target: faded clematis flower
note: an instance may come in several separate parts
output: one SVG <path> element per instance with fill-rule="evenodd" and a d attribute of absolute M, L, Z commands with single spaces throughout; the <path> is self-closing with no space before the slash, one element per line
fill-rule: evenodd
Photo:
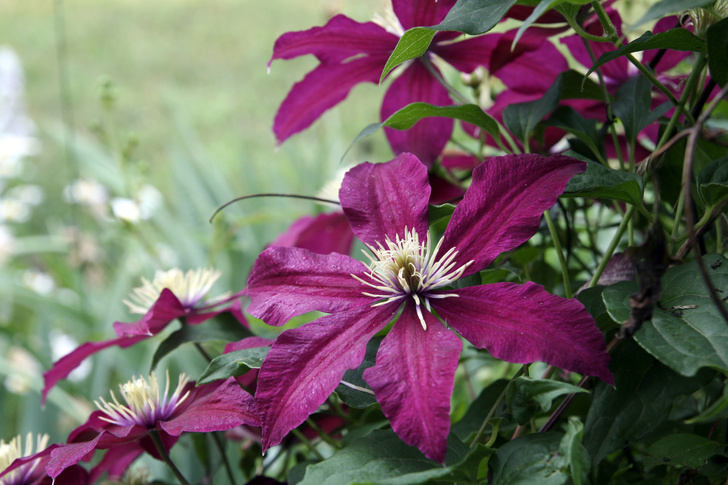
<path fill-rule="evenodd" d="M 92 482 L 107 472 L 112 480 L 121 477 L 133 461 L 145 451 L 156 458 L 161 457 L 150 434 L 155 432 L 167 453 L 182 433 L 223 431 L 245 424 L 256 426 L 259 421 L 254 401 L 251 395 L 242 390 L 234 378 L 195 387 L 184 374 L 180 376 L 177 386 L 173 393 L 169 395 L 169 374 L 163 392 L 156 375 L 152 374 L 147 378 L 135 378 L 119 387 L 123 403 L 111 391 L 111 403 L 102 398 L 96 404 L 99 410 L 92 413 L 87 422 L 72 432 L 67 443 L 52 450 L 45 469 L 49 476 L 55 477 L 82 460 L 89 460 L 96 450 L 108 449 L 103 458 L 90 472 Z"/>
<path fill-rule="evenodd" d="M 273 247 L 262 252 L 252 270 L 246 293 L 251 297 L 250 313 L 271 325 L 281 326 L 294 316 L 315 310 L 330 314 L 298 328 L 281 333 L 260 368 L 256 397 L 261 414 L 264 449 L 276 445 L 322 404 L 338 384 L 346 370 L 356 368 L 364 358 L 367 342 L 399 315 L 379 348 L 376 365 L 363 373 L 395 431 L 405 442 L 418 447 L 427 457 L 443 462 L 450 423 L 450 399 L 462 344 L 459 335 L 497 358 L 521 364 L 539 361 L 613 382 L 603 336 L 580 302 L 555 296 L 535 284 L 502 283 L 455 289 L 451 284 L 488 266 L 502 252 L 513 249 L 530 238 L 538 228 L 542 212 L 552 206 L 572 176 L 586 169 L 582 162 L 563 156 L 514 155 L 487 160 L 473 171 L 473 182 L 454 212 L 443 238 L 433 245 L 428 232 L 428 202 L 430 195 L 426 168 L 413 154 L 402 154 L 386 164 L 361 164 L 348 172 L 340 192 L 341 204 L 354 232 L 371 251 L 370 266 L 342 254 L 319 255 L 299 248 Z"/>
<path fill-rule="evenodd" d="M 23 441 L 20 435 L 7 442 L 0 440 L 0 485 L 50 485 L 54 483 L 58 485 L 82 485 L 88 482 L 88 475 L 85 470 L 77 466 L 69 468 L 54 481 L 47 474 L 44 469 L 50 458 L 50 451 L 59 445 L 47 446 L 49 435 L 38 435 L 36 439 L 35 454 L 33 445 L 34 437 L 32 433 L 28 433 L 25 440 L 25 448 L 23 448 Z"/>
<path fill-rule="evenodd" d="M 221 276 L 221 272 L 211 269 L 189 270 L 186 274 L 177 268 L 167 271 L 158 271 L 153 281 L 142 279 L 142 286 L 133 290 L 129 300 L 124 301 L 132 313 L 145 314 L 142 319 L 133 323 L 114 322 L 113 327 L 118 337 L 107 341 L 85 343 L 57 361 L 51 369 L 44 374 L 45 383 L 42 396 L 44 402 L 50 389 L 59 381 L 65 378 L 88 357 L 111 346 L 128 347 L 159 333 L 170 323 L 176 319 L 182 319 L 189 324 L 199 324 L 224 312 L 231 312 L 243 326 L 248 326 L 238 300 L 238 295 L 224 295 L 210 299 L 204 299 L 216 280 Z"/>

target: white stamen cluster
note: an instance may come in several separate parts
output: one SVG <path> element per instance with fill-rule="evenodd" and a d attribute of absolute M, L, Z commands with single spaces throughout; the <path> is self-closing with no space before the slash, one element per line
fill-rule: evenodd
<path fill-rule="evenodd" d="M 426 243 L 422 244 L 416 231 L 405 228 L 405 234 L 403 238 L 397 235 L 394 242 L 387 237 L 384 246 L 377 242 L 377 248 L 368 246 L 373 255 L 365 254 L 371 261 L 368 274 L 369 282 L 353 274 L 352 277 L 372 288 L 377 292 L 363 292 L 364 295 L 383 300 L 373 304 L 378 306 L 409 297 L 413 299 L 418 317 L 424 330 L 428 329 L 422 312 L 422 305 L 431 312 L 430 300 L 458 296 L 453 293 L 435 293 L 431 291 L 453 283 L 460 278 L 472 261 L 459 266 L 455 259 L 458 253 L 453 247 L 438 259 L 438 253 L 444 240 L 440 240 L 432 252 L 429 234 Z"/>
<path fill-rule="evenodd" d="M 147 379 L 134 377 L 133 380 L 119 386 L 121 394 L 127 405 L 120 403 L 111 390 L 112 404 L 100 398 L 101 403 L 95 401 L 96 406 L 107 415 L 100 418 L 111 423 L 123 426 L 138 425 L 153 428 L 157 422 L 168 419 L 182 402 L 188 397 L 189 391 L 182 395 L 183 390 L 189 379 L 185 374 L 181 374 L 175 392 L 169 397 L 169 373 L 167 372 L 164 392 L 162 395 L 156 375 L 152 373 Z"/>
<path fill-rule="evenodd" d="M 167 271 L 157 271 L 152 282 L 142 277 L 142 286 L 134 289 L 130 295 L 131 300 L 123 300 L 132 313 L 145 314 L 157 300 L 163 289 L 167 288 L 177 297 L 185 308 L 194 308 L 210 290 L 215 282 L 222 275 L 221 271 L 208 268 L 200 268 L 196 270 L 190 270 L 185 274 L 179 269 L 174 269 Z M 209 304 L 225 299 L 229 295 L 225 294 L 204 303 Z"/>
<path fill-rule="evenodd" d="M 49 438 L 47 434 L 37 436 L 36 446 L 34 452 L 33 445 L 33 434 L 29 432 L 26 436 L 25 450 L 23 452 L 22 439 L 20 435 L 12 439 L 7 444 L 4 440 L 0 440 L 0 472 L 8 468 L 16 459 L 29 456 L 41 451 L 46 448 Z M 0 481 L 0 485 L 11 485 L 29 483 L 28 477 L 32 477 L 38 461 L 34 461 L 27 463 L 4 476 Z"/>

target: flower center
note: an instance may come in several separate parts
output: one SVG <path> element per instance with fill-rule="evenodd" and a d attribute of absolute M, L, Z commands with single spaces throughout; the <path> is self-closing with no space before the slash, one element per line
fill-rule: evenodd
<path fill-rule="evenodd" d="M 409 297 L 415 302 L 417 314 L 424 330 L 427 329 L 421 306 L 431 312 L 430 299 L 456 297 L 455 293 L 433 293 L 432 291 L 452 283 L 460 278 L 472 261 L 459 266 L 455 259 L 458 253 L 453 247 L 440 257 L 438 254 L 443 241 L 441 238 L 432 252 L 429 234 L 425 243 L 422 243 L 416 231 L 405 228 L 405 235 L 402 239 L 398 234 L 393 242 L 388 236 L 383 244 L 377 242 L 378 248 L 368 246 L 373 255 L 365 254 L 370 260 L 368 281 L 353 275 L 355 279 L 376 290 L 375 292 L 363 292 L 364 295 L 383 300 L 373 304 L 378 306 Z"/>
<path fill-rule="evenodd" d="M 179 382 L 174 393 L 169 397 L 169 373 L 167 372 L 164 393 L 161 393 L 156 375 L 152 373 L 147 379 L 139 377 L 119 386 L 122 397 L 126 402 L 126 406 L 120 403 L 111 390 L 112 404 L 100 398 L 101 404 L 95 400 L 96 406 L 107 415 L 101 417 L 101 419 L 120 426 L 140 425 L 152 429 L 158 421 L 163 421 L 169 418 L 180 404 L 188 397 L 189 391 L 183 395 L 181 395 L 184 388 L 188 381 L 188 377 L 184 374 L 180 375 Z"/>
<path fill-rule="evenodd" d="M 22 441 L 22 437 L 19 435 L 11 440 L 8 444 L 4 440 L 0 440 L 0 473 L 8 468 L 16 459 L 29 456 L 34 454 L 33 447 L 33 433 L 27 433 L 25 448 L 23 452 Z M 1 485 L 9 485 L 29 483 L 33 480 L 30 480 L 37 465 L 37 461 L 27 463 L 4 476 L 0 481 Z M 42 435 L 38 435 L 36 444 L 35 453 L 39 452 L 46 448 L 49 438 L 47 434 Z"/>
<path fill-rule="evenodd" d="M 200 268 L 196 270 L 189 270 L 185 275 L 180 269 L 174 269 L 167 271 L 157 271 L 152 282 L 142 277 L 142 286 L 134 289 L 130 295 L 131 301 L 127 300 L 123 301 L 129 308 L 132 313 L 145 314 L 149 310 L 159 297 L 163 289 L 167 288 L 177 297 L 185 308 L 194 308 L 209 291 L 215 282 L 222 275 L 220 271 L 208 268 Z M 227 298 L 227 294 L 205 302 L 210 304 L 223 299 Z"/>

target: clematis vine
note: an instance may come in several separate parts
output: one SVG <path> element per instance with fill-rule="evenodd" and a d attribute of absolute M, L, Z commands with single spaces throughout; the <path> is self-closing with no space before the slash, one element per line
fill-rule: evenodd
<path fill-rule="evenodd" d="M 45 384 L 42 393 L 42 398 L 44 403 L 50 389 L 67 376 L 88 357 L 109 347 L 116 346 L 126 348 L 161 332 L 168 324 L 177 319 L 184 319 L 187 324 L 198 324 L 208 320 L 223 312 L 230 312 L 243 325 L 248 326 L 242 313 L 237 295 L 224 295 L 209 299 L 204 299 L 221 273 L 217 270 L 201 268 L 184 273 L 180 270 L 158 271 L 152 281 L 142 279 L 142 286 L 134 289 L 128 300 L 123 300 L 131 312 L 144 315 L 142 319 L 133 323 L 114 322 L 113 326 L 118 338 L 97 342 L 86 342 L 56 362 L 50 370 L 44 373 Z"/>
<path fill-rule="evenodd" d="M 52 450 L 45 469 L 49 476 L 56 477 L 68 468 L 84 460 L 90 460 L 96 450 L 107 450 L 100 462 L 92 469 L 90 475 L 92 482 L 107 472 L 112 479 L 120 478 L 135 458 L 146 452 L 158 459 L 163 459 L 170 465 L 180 481 L 186 483 L 169 459 L 168 452 L 182 433 L 224 431 L 244 424 L 254 426 L 259 424 L 255 403 L 251 395 L 242 390 L 234 378 L 197 386 L 182 374 L 173 393 L 169 395 L 169 374 L 163 391 L 155 374 L 145 378 L 135 378 L 119 387 L 123 403 L 111 392 L 111 401 L 101 400 L 95 403 L 99 409 L 90 415 L 88 421 L 72 432 L 67 443 Z"/>
<path fill-rule="evenodd" d="M 553 205 L 572 176 L 586 169 L 583 162 L 564 156 L 515 155 L 488 159 L 474 170 L 472 183 L 454 213 L 441 241 L 433 242 L 428 232 L 428 204 L 430 193 L 426 168 L 414 155 L 406 153 L 385 164 L 361 164 L 348 171 L 338 195 L 353 232 L 370 249 L 369 265 L 342 254 L 319 255 L 300 248 L 272 247 L 264 251 L 254 264 L 246 291 L 251 300 L 249 312 L 271 325 L 281 326 L 294 316 L 315 310 L 329 314 L 301 327 L 285 331 L 276 339 L 259 372 L 256 398 L 261 415 L 264 450 L 275 445 L 319 407 L 339 383 L 346 370 L 356 368 L 364 358 L 368 340 L 394 322 L 378 351 L 376 365 L 363 372 L 394 431 L 407 443 L 418 447 L 427 457 L 443 462 L 450 425 L 450 400 L 463 337 L 478 348 L 488 350 L 494 357 L 519 364 L 540 361 L 571 371 L 596 376 L 612 384 L 603 336 L 580 302 L 552 295 L 536 284 L 501 283 L 463 288 L 452 287 L 458 280 L 486 268 L 500 253 L 513 249 L 532 237 L 538 228 L 541 214 Z"/>

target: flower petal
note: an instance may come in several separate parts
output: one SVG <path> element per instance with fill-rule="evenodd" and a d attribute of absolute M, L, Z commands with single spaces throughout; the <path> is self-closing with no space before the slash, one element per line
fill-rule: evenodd
<path fill-rule="evenodd" d="M 427 457 L 442 463 L 447 450 L 447 438 L 450 427 L 450 401 L 462 344 L 459 337 L 447 329 L 427 311 L 424 315 L 428 330 L 423 330 L 412 304 L 407 304 L 402 314 L 382 342 L 377 355 L 376 365 L 365 370 L 364 377 L 374 391 L 383 412 L 390 421 L 392 428 L 405 443 L 418 447 Z"/>
<path fill-rule="evenodd" d="M 388 56 L 367 56 L 359 58 L 355 58 L 344 63 L 336 62 L 324 62 L 306 75 L 304 79 L 295 84 L 280 107 L 275 117 L 273 129 L 278 142 L 282 142 L 294 134 L 306 129 L 326 111 L 345 99 L 354 86 L 363 82 L 377 83 Z"/>
<path fill-rule="evenodd" d="M 349 255 L 354 241 L 354 235 L 348 222 L 342 211 L 314 216 L 305 216 L 295 221 L 286 232 L 280 235 L 271 245 L 303 248 L 319 254 L 327 254 L 334 252 Z"/>
<path fill-rule="evenodd" d="M 339 383 L 346 370 L 355 368 L 363 361 L 368 341 L 391 321 L 400 305 L 396 303 L 377 307 L 365 306 L 323 317 L 304 326 L 286 331 L 281 334 L 267 355 L 260 370 L 255 398 L 261 414 L 263 435 L 262 442 L 264 450 L 279 443 L 289 431 L 298 426 L 323 403 Z"/>
<path fill-rule="evenodd" d="M 112 326 L 119 337 L 126 337 L 143 335 L 147 337 L 158 333 L 164 329 L 168 324 L 177 318 L 184 316 L 188 312 L 171 290 L 164 288 L 155 302 L 142 319 L 132 323 L 116 322 Z"/>
<path fill-rule="evenodd" d="M 309 29 L 304 31 L 289 32 L 282 35 L 275 41 L 272 57 L 268 65 L 275 59 L 291 59 L 302 55 L 313 54 L 321 61 L 341 61 L 360 54 L 378 54 L 387 58 L 398 42 L 398 38 L 373 22 L 360 23 L 343 15 L 337 15 L 329 20 L 326 25 Z"/>
<path fill-rule="evenodd" d="M 422 62 L 416 61 L 409 66 L 400 76 L 395 79 L 385 94 L 380 113 L 381 119 L 385 120 L 395 112 L 411 103 L 418 102 L 424 102 L 440 106 L 453 104 L 446 89 L 432 77 Z M 390 128 L 385 128 L 385 133 L 394 153 L 410 152 L 418 157 L 423 164 L 430 167 L 440 154 L 451 136 L 454 124 L 452 118 L 440 117 L 429 117 L 418 121 L 408 130 L 397 130 Z"/>
<path fill-rule="evenodd" d="M 374 246 L 378 243 L 384 243 L 386 236 L 394 241 L 396 236 L 404 237 L 405 228 L 416 231 L 424 241 L 428 228 L 428 203 L 431 191 L 428 181 L 427 168 L 412 154 L 404 153 L 389 162 L 380 164 L 362 163 L 349 170 L 345 176 L 339 194 L 340 201 L 354 233 L 366 244 Z"/>
<path fill-rule="evenodd" d="M 61 380 L 64 379 L 88 357 L 102 350 L 112 346 L 117 346 L 124 348 L 131 346 L 138 342 L 147 339 L 148 335 L 142 335 L 133 337 L 121 337 L 101 342 L 88 342 L 83 344 L 60 359 L 55 363 L 52 368 L 44 373 L 44 387 L 42 391 L 42 404 L 44 405 L 49 391 Z"/>
<path fill-rule="evenodd" d="M 439 0 L 435 2 L 429 1 L 423 2 L 419 0 L 392 0 L 392 6 L 395 14 L 405 30 L 418 26 L 431 26 L 441 22 L 455 3 L 455 0 Z"/>
<path fill-rule="evenodd" d="M 144 451 L 137 441 L 131 441 L 131 442 L 119 444 L 111 448 L 105 453 L 103 457 L 92 469 L 90 475 L 90 483 L 96 483 L 99 478 L 106 473 L 108 473 L 108 478 L 114 480 L 120 480 L 128 470 L 129 467 Z"/>
<path fill-rule="evenodd" d="M 248 309 L 249 313 L 271 325 L 279 326 L 284 324 L 294 316 L 316 310 L 326 312 L 342 311 L 369 303 L 373 299 L 363 295 L 364 285 L 356 280 L 351 275 L 363 275 L 367 269 L 364 264 L 348 256 L 336 253 L 321 255 L 299 248 L 273 247 L 267 249 L 260 254 L 251 271 L 246 292 L 251 297 L 251 303 Z"/>
<path fill-rule="evenodd" d="M 223 431 L 245 424 L 253 426 L 260 426 L 259 418 L 253 397 L 241 389 L 236 380 L 232 376 L 226 380 L 199 386 L 193 389 L 183 405 L 170 420 L 159 422 L 160 427 L 167 433 L 173 436 L 178 436 L 185 432 L 200 432 Z"/>
<path fill-rule="evenodd" d="M 496 358 L 515 363 L 528 363 L 539 361 L 582 374 L 599 377 L 609 384 L 615 383 L 608 367 L 610 358 L 606 351 L 604 339 L 591 316 L 577 300 L 558 297 L 547 292 L 541 286 L 530 282 L 522 285 L 510 283 L 498 283 L 456 290 L 458 297 L 431 301 L 439 316 L 476 347 L 486 349 Z"/>
<path fill-rule="evenodd" d="M 536 233 L 543 212 L 552 207 L 572 176 L 585 170 L 586 164 L 570 157 L 559 155 L 544 157 L 534 154 L 526 154 L 491 158 L 485 161 L 473 171 L 473 181 L 462 201 L 456 208 L 444 236 L 443 251 L 456 246 L 458 253 L 457 259 L 461 264 L 474 261 L 465 274 L 471 274 L 485 268 L 501 253 L 512 249 L 526 241 Z"/>

